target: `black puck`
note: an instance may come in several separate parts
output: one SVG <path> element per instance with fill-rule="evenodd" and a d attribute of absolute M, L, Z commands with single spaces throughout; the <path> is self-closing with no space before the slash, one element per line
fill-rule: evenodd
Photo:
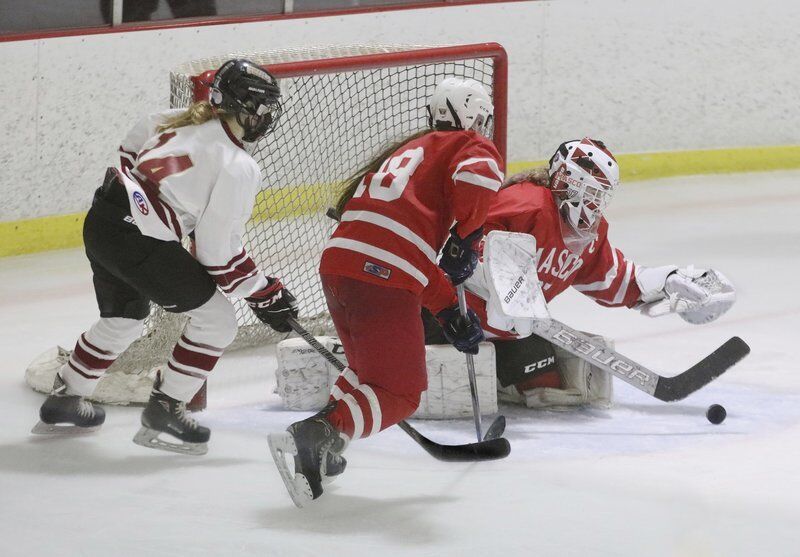
<path fill-rule="evenodd" d="M 706 414 L 708 421 L 716 425 L 722 423 L 725 419 L 727 414 L 726 409 L 722 406 L 718 404 L 713 404 L 708 407 Z"/>

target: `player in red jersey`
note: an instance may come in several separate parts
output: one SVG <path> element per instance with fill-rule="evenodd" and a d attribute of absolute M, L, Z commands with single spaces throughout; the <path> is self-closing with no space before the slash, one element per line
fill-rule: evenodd
<path fill-rule="evenodd" d="M 719 300 L 703 286 L 710 273 L 723 284 L 726 293 L 733 294 L 733 287 L 721 273 L 674 266 L 646 267 L 633 264 L 608 238 L 609 224 L 603 215 L 619 182 L 618 162 L 601 141 L 585 138 L 563 143 L 551 158 L 548 166 L 513 176 L 500 190 L 488 214 L 484 229 L 487 234 L 494 230 L 530 234 L 536 241 L 538 275 L 545 301 L 550 301 L 570 286 L 604 306 L 636 308 L 647 315 L 655 316 L 674 311 L 691 323 L 704 323 L 719 317 L 733 302 Z M 487 314 L 487 301 L 477 294 L 487 291 L 481 273 L 476 273 L 467 283 L 469 304 L 480 315 L 487 338 L 510 342 L 495 342 L 498 379 L 503 387 L 500 397 L 534 407 L 571 406 L 594 402 L 601 406 L 611 404 L 611 380 L 599 369 L 590 370 L 588 364 L 559 350 L 557 354 L 550 343 L 534 335 L 519 339 L 512 319 L 495 318 L 494 326 Z M 429 317 L 426 321 L 428 343 L 443 342 L 435 324 Z M 585 386 L 589 371 L 594 371 L 593 384 Z"/>
<path fill-rule="evenodd" d="M 185 405 L 200 388 L 237 332 L 236 311 L 226 296 L 245 298 L 257 316 L 278 331 L 290 331 L 284 317 L 297 314 L 294 299 L 277 278 L 267 276 L 248 255 L 241 240 L 262 180 L 259 167 L 241 143 L 255 141 L 271 130 L 281 111 L 279 87 L 274 77 L 251 61 L 229 60 L 216 71 L 209 101 L 196 102 L 188 108 L 156 113 L 143 118 L 125 137 L 120 148 L 120 167 L 108 169 L 104 184 L 96 192 L 83 229 L 86 253 L 91 265 L 100 319 L 78 339 L 71 354 L 64 352 L 52 364 L 57 367 L 54 388 L 41 407 L 35 433 L 60 433 L 98 428 L 104 422 L 104 410 L 85 399 L 92 394 L 103 374 L 140 334 L 152 300 L 168 312 L 184 314 L 189 319 L 167 365 L 160 372 L 142 416 L 142 428 L 133 440 L 148 447 L 195 454 L 205 453 L 210 431 L 187 415 Z M 194 253 L 190 254 L 180 243 L 187 236 L 193 237 Z M 158 438 L 164 432 L 182 443 L 172 443 Z"/>
<path fill-rule="evenodd" d="M 413 414 L 427 385 L 423 328 L 419 316 L 423 305 L 438 317 L 450 342 L 460 351 L 475 353 L 483 335 L 474 311 L 467 320 L 460 317 L 454 285 L 462 282 L 474 271 L 478 257 L 476 250 L 487 212 L 503 180 L 501 157 L 492 142 L 483 135 L 490 126 L 494 108 L 484 87 L 474 80 L 447 78 L 438 85 L 428 104 L 430 128 L 386 149 L 349 181 L 337 205 L 341 221 L 323 251 L 320 270 L 328 306 L 349 363 L 333 387 L 329 405 L 316 416 L 291 425 L 286 434 L 272 436 L 271 445 L 296 453 L 294 479 L 283 476 L 296 504 L 322 495 L 322 478 L 331 475 L 330 459 L 341 469 L 340 453 L 347 441 L 373 435 Z M 443 255 L 437 266 L 437 256 L 444 245 Z"/>

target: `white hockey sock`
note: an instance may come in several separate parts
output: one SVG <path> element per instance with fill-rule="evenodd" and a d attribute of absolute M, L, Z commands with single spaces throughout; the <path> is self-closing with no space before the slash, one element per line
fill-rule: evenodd
<path fill-rule="evenodd" d="M 237 330 L 237 324 L 234 308 L 223 294 L 216 292 L 206 304 L 188 312 L 189 320 L 182 335 L 175 346 L 171 357 L 162 373 L 161 391 L 174 399 L 189 402 L 200 389 L 226 348 L 234 340 Z"/>
<path fill-rule="evenodd" d="M 59 373 L 66 384 L 69 393 L 84 396 L 90 396 L 96 387 L 99 379 L 122 352 L 135 340 L 141 336 L 143 321 L 139 320 L 122 318 L 100 318 L 90 329 L 80 336 L 68 361 L 61 369 Z"/>

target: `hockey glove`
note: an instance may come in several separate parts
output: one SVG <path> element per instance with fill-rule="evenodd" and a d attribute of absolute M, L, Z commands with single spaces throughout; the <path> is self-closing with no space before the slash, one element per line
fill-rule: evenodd
<path fill-rule="evenodd" d="M 450 231 L 450 238 L 445 243 L 439 265 L 450 278 L 454 286 L 460 284 L 472 275 L 478 264 L 478 245 L 483 236 L 483 229 L 479 228 L 462 239 L 457 235 L 455 225 Z"/>
<path fill-rule="evenodd" d="M 459 351 L 470 354 L 478 354 L 478 346 L 484 339 L 484 334 L 478 317 L 473 310 L 468 309 L 468 318 L 462 317 L 458 305 L 454 305 L 439 312 L 436 316 L 448 341 Z"/>
<path fill-rule="evenodd" d="M 268 277 L 268 285 L 263 289 L 254 293 L 245 299 L 257 318 L 278 332 L 285 333 L 292 331 L 291 326 L 286 322 L 286 318 L 291 316 L 295 318 L 299 315 L 295 297 L 284 287 L 279 279 L 272 277 Z"/>
<path fill-rule="evenodd" d="M 640 302 L 636 307 L 641 313 L 651 317 L 656 317 L 674 312 L 686 321 L 693 324 L 703 324 L 713 321 L 728 311 L 735 301 L 736 295 L 734 286 L 722 273 L 713 269 L 696 269 L 692 266 L 679 269 L 673 265 L 653 268 L 643 267 L 637 270 L 636 280 L 642 292 Z"/>

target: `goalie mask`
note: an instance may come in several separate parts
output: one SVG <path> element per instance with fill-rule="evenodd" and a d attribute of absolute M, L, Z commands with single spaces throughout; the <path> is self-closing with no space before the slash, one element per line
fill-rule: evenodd
<path fill-rule="evenodd" d="M 210 102 L 213 107 L 235 115 L 238 123 L 244 131 L 242 138 L 243 142 L 254 142 L 273 129 L 282 112 L 280 100 L 280 90 L 276 80 L 270 73 L 254 63 L 243 59 L 234 59 L 226 62 L 218 69 L 210 89 Z"/>
<path fill-rule="evenodd" d="M 573 233 L 581 240 L 590 241 L 595 238 L 604 211 L 612 199 L 613 193 L 619 182 L 619 169 L 617 161 L 601 141 L 588 138 L 562 143 L 549 162 L 550 187 L 557 199 L 558 207 L 563 219 L 568 223 Z"/>
<path fill-rule="evenodd" d="M 490 97 L 484 86 L 476 80 L 450 77 L 441 81 L 436 87 L 427 106 L 430 127 L 440 130 L 473 130 L 487 137 L 491 136 L 491 123 L 493 115 L 493 105 Z"/>

